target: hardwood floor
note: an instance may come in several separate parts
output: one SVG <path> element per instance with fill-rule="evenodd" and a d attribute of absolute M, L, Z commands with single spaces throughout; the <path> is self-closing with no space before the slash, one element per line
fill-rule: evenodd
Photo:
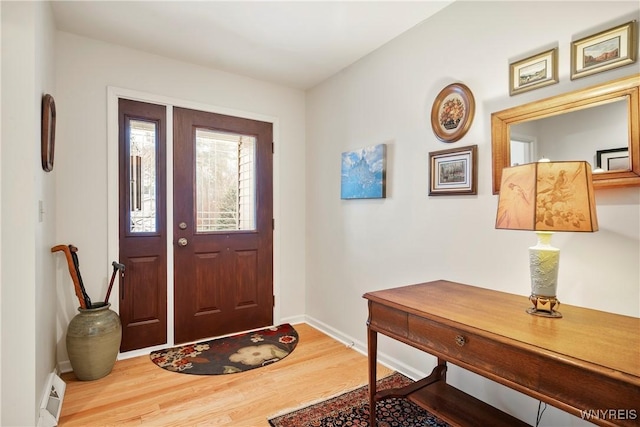
<path fill-rule="evenodd" d="M 102 379 L 87 382 L 77 380 L 72 372 L 61 376 L 67 385 L 59 426 L 143 425 L 150 426 L 197 426 L 202 425 L 252 427 L 269 426 L 267 419 L 276 414 L 350 390 L 367 383 L 367 360 L 365 356 L 331 338 L 307 324 L 294 325 L 299 335 L 299 343 L 295 350 L 283 360 L 268 366 L 236 374 L 204 376 L 173 373 L 157 367 L 147 356 L 118 361 L 110 374 Z M 380 379 L 393 371 L 380 365 L 377 372 Z"/>

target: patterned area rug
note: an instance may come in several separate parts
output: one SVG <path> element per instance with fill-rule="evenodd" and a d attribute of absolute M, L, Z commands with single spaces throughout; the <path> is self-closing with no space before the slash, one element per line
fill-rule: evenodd
<path fill-rule="evenodd" d="M 365 427 L 369 426 L 369 405 L 368 386 L 364 386 L 357 389 L 313 405 L 279 416 L 269 419 L 270 425 L 274 427 L 321 427 L 352 426 Z M 392 398 L 377 402 L 376 406 L 378 427 L 448 427 L 446 423 L 423 409 L 404 399 Z M 400 387 L 412 383 L 410 379 L 399 373 L 395 373 L 377 382 L 377 390 Z"/>
<path fill-rule="evenodd" d="M 164 369 L 175 372 L 199 375 L 214 375 L 238 373 L 274 363 L 284 358 L 294 350 L 298 341 L 298 333 L 289 323 L 261 330 L 212 340 L 153 352 L 150 355 L 152 362 Z"/>

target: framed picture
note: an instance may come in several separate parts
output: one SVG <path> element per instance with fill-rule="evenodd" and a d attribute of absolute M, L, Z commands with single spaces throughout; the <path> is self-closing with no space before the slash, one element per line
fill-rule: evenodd
<path fill-rule="evenodd" d="M 433 104 L 431 114 L 431 124 L 436 137 L 441 141 L 450 143 L 458 140 L 464 136 L 470 127 L 473 120 L 475 109 L 475 102 L 472 93 L 466 85 L 460 83 L 456 83 L 447 86 L 438 94 Z"/>
<path fill-rule="evenodd" d="M 430 172 L 429 177 L 429 195 L 473 195 L 477 194 L 477 145 L 473 145 L 465 147 L 438 151 L 429 153 Z"/>
<path fill-rule="evenodd" d="M 596 151 L 596 167 L 605 171 L 622 170 L 630 170 L 629 151 L 628 147 L 621 148 L 601 150 Z"/>
<path fill-rule="evenodd" d="M 341 178 L 341 199 L 359 199 L 382 198 L 386 197 L 386 144 L 380 144 L 342 153 Z"/>
<path fill-rule="evenodd" d="M 509 92 L 511 96 L 524 92 L 557 83 L 559 82 L 558 73 L 558 49 L 555 48 L 510 64 L 510 88 Z"/>
<path fill-rule="evenodd" d="M 627 23 L 572 42 L 571 47 L 571 80 L 579 78 L 626 65 L 636 62 L 636 21 L 631 21 Z"/>

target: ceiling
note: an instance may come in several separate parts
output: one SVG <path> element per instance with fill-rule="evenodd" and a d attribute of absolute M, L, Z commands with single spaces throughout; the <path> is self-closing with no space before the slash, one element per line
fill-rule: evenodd
<path fill-rule="evenodd" d="M 64 31 L 176 59 L 299 89 L 308 89 L 348 66 L 429 17 L 454 1 L 266 1 L 51 1 L 57 29 Z"/>

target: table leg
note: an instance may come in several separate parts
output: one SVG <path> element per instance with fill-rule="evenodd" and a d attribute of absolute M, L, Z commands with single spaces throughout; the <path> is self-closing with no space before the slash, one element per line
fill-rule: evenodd
<path fill-rule="evenodd" d="M 370 418 L 370 427 L 376 427 L 376 401 L 375 397 L 376 393 L 377 361 L 377 332 L 373 330 L 368 325 L 368 359 L 369 381 L 369 396 Z"/>
<path fill-rule="evenodd" d="M 442 359 L 439 356 L 437 359 L 438 366 L 447 366 L 447 364 L 446 360 Z M 441 375 L 441 379 L 444 381 L 446 381 L 446 370 L 444 370 Z"/>

